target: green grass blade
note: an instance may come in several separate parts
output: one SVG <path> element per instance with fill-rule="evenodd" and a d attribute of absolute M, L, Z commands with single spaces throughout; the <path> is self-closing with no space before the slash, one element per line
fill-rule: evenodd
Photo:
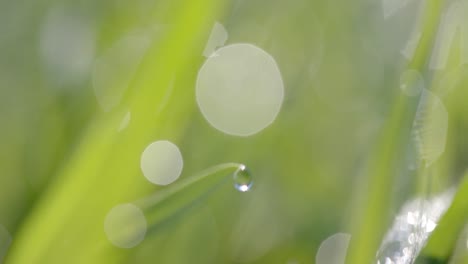
<path fill-rule="evenodd" d="M 440 221 L 428 241 L 415 263 L 446 263 L 452 254 L 459 236 L 462 232 L 468 219 L 468 174 L 466 174 L 462 181 L 450 207 Z"/>
<path fill-rule="evenodd" d="M 395 169 L 398 165 L 399 157 L 403 151 L 405 142 L 410 132 L 412 121 L 410 113 L 412 112 L 410 101 L 407 97 L 400 95 L 395 102 L 389 118 L 373 156 L 369 162 L 369 166 L 366 172 L 365 187 L 361 187 L 364 193 L 360 196 L 359 205 L 355 210 L 353 221 L 351 227 L 353 231 L 353 235 L 347 257 L 347 263 L 354 264 L 372 263 L 375 259 L 375 256 L 387 225 L 388 208 L 390 203 L 391 186 L 393 186 L 393 179 L 396 172 Z M 443 1 L 432 1 L 427 3 L 424 18 L 424 26 L 421 39 L 418 45 L 414 56 L 408 65 L 408 69 L 422 69 L 426 65 L 435 34 L 440 15 L 440 11 Z"/>
<path fill-rule="evenodd" d="M 134 204 L 140 207 L 144 212 L 148 222 L 149 230 L 155 231 L 162 227 L 172 217 L 177 215 L 207 196 L 219 186 L 227 181 L 232 179 L 225 176 L 231 176 L 243 165 L 236 163 L 227 163 L 212 167 L 196 175 L 169 187 L 160 192 L 135 202 Z"/>
<path fill-rule="evenodd" d="M 99 117 L 93 122 L 73 156 L 58 178 L 44 194 L 18 231 L 5 263 L 63 263 L 65 259 L 69 263 L 115 263 L 121 261 L 128 252 L 119 251 L 109 245 L 103 249 L 99 245 L 106 240 L 103 229 L 103 222 L 107 211 L 117 203 L 137 197 L 148 192 L 152 186 L 141 175 L 139 167 L 139 157 L 145 146 L 166 132 L 175 140 L 179 137 L 190 115 L 194 100 L 191 96 L 193 87 L 189 80 L 182 80 L 180 86 L 172 91 L 172 98 L 178 98 L 169 103 L 166 109 L 158 115 L 155 114 L 155 105 L 164 98 L 171 79 L 174 73 L 183 73 L 194 61 L 194 51 L 201 54 L 203 38 L 210 29 L 214 14 L 219 11 L 223 1 L 205 0 L 175 2 L 174 23 L 161 45 L 151 48 L 136 76 L 133 84 L 134 92 L 127 97 L 127 104 L 132 108 L 132 123 L 124 133 L 115 133 L 121 118 L 118 112 Z M 82 252 L 79 257 L 69 259 L 78 248 Z"/>

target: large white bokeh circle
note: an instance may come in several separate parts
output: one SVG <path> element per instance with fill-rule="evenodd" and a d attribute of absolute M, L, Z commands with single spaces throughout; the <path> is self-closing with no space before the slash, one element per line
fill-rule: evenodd
<path fill-rule="evenodd" d="M 152 183 L 160 185 L 167 185 L 178 179 L 183 169 L 183 157 L 178 147 L 172 142 L 165 140 L 161 140 L 152 143 L 146 147 L 141 156 L 140 165 L 144 176 Z"/>
<path fill-rule="evenodd" d="M 208 58 L 199 71 L 196 86 L 196 97 L 198 105 L 203 115 L 210 124 L 217 129 L 227 134 L 238 136 L 250 136 L 264 129 L 274 121 L 280 110 L 284 95 L 284 87 L 280 71 L 274 59 L 267 53 L 261 49 L 251 44 L 233 44 L 221 48 Z"/>

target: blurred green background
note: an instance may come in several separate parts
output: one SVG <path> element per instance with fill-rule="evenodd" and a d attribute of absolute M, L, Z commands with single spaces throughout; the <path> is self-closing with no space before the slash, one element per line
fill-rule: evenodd
<path fill-rule="evenodd" d="M 450 7 L 463 1 L 436 1 L 426 4 L 415 1 L 329 1 L 165 0 L 107 1 L 0 0 L 0 223 L 10 234 L 12 243 L 5 257 L 6 263 L 314 263 L 321 242 L 335 233 L 351 233 L 350 263 L 365 263 L 374 257 L 383 235 L 403 203 L 414 196 L 435 194 L 456 184 L 466 168 L 468 110 L 466 85 L 468 80 L 465 20 Z M 223 25 L 228 35 L 226 44 L 250 43 L 270 54 L 279 66 L 284 85 L 284 100 L 278 115 L 272 124 L 254 135 L 246 137 L 228 135 L 212 127 L 200 112 L 195 96 L 197 74 L 206 59 L 202 54 L 215 22 Z M 205 181 L 174 194 L 174 202 L 160 206 L 170 212 L 164 224 L 148 221 L 148 227 L 155 227 L 137 247 L 122 250 L 109 242 L 104 231 L 104 220 L 110 209 L 121 203 L 132 203 L 151 194 L 163 193 L 172 186 L 155 186 L 143 177 L 140 167 L 140 155 L 147 145 L 156 140 L 169 140 L 179 146 L 184 163 L 181 182 L 214 165 L 232 162 L 247 164 L 255 183 L 248 193 L 237 192 L 230 179 L 220 185 Z M 420 100 L 419 96 L 408 97 L 401 88 L 402 75 L 408 70 L 415 70 L 423 80 L 423 86 L 441 101 L 449 117 L 434 125 L 440 128 L 447 121 L 447 129 L 421 146 L 414 142 L 414 120 Z M 129 61 L 110 60 L 118 69 L 108 75 L 110 85 L 103 90 L 96 88 L 95 73 L 99 60 L 113 54 Z M 424 159 L 426 148 L 444 151 L 428 169 L 417 163 Z M 143 41 L 132 49 L 120 51 L 115 45 L 130 35 Z M 118 128 L 127 111 L 131 112 L 130 124 L 120 132 Z M 445 63 L 431 62 L 433 56 L 441 56 Z M 451 24 L 443 19 L 457 17 Z"/>

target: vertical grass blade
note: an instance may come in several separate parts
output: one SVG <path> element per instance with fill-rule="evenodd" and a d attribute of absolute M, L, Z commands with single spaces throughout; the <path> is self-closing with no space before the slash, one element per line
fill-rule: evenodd
<path fill-rule="evenodd" d="M 364 193 L 360 195 L 359 204 L 353 214 L 354 217 L 351 224 L 353 235 L 347 257 L 347 263 L 356 264 L 371 263 L 375 261 L 376 253 L 385 230 L 387 226 L 388 210 L 390 200 L 391 186 L 393 186 L 393 180 L 403 148 L 405 141 L 410 133 L 411 123 L 410 107 L 409 100 L 406 96 L 401 95 L 397 97 L 386 125 L 383 129 L 383 133 L 373 155 L 368 164 L 368 168 L 366 172 L 365 186 L 360 186 Z M 423 22 L 424 26 L 421 39 L 416 49 L 414 56 L 408 65 L 408 69 L 422 69 L 426 65 L 429 52 L 432 46 L 437 24 L 439 19 L 441 5 L 444 2 L 439 0 L 427 2 Z"/>

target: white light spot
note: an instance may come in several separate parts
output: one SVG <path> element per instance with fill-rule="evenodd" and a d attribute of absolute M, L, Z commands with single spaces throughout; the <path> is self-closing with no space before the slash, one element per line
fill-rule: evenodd
<path fill-rule="evenodd" d="M 224 45 L 228 38 L 228 34 L 226 30 L 223 25 L 217 22 L 214 25 L 206 45 L 204 50 L 203 52 L 203 56 L 207 57 L 207 58 L 213 55 L 214 56 L 216 48 L 220 47 Z"/>
<path fill-rule="evenodd" d="M 378 263 L 386 263 L 407 264 L 414 263 L 414 260 L 418 255 L 420 251 L 424 246 L 432 231 L 436 228 L 438 220 L 445 212 L 451 203 L 454 193 L 452 189 L 427 200 L 418 199 L 412 200 L 404 204 L 402 208 L 396 217 L 392 226 L 385 236 L 378 252 Z"/>
<path fill-rule="evenodd" d="M 79 15 L 76 11 L 62 7 L 55 7 L 49 11 L 40 31 L 40 41 L 39 45 L 41 57 L 45 64 L 51 78 L 62 84 L 74 84 L 84 80 L 88 77 L 94 56 L 95 48 L 95 33 L 92 25 L 86 17 Z"/>
<path fill-rule="evenodd" d="M 131 118 L 131 112 L 128 111 L 123 118 L 119 126 L 118 131 L 122 131 L 123 130 L 127 127 L 130 122 Z"/>
<path fill-rule="evenodd" d="M 408 211 L 407 220 L 408 224 L 412 225 L 416 225 L 417 224 L 419 220 L 418 221 L 419 217 L 419 211 L 414 212 L 410 211 L 409 213 Z"/>
<path fill-rule="evenodd" d="M 400 80 L 400 89 L 408 96 L 415 96 L 419 94 L 424 88 L 424 80 L 420 73 L 418 71 L 410 69 L 406 71 L 401 75 Z"/>
<path fill-rule="evenodd" d="M 179 148 L 174 144 L 169 141 L 157 141 L 150 144 L 142 153 L 140 165 L 144 176 L 152 183 L 160 185 L 167 185 L 175 181 L 181 174 L 183 167 L 183 159 Z"/>
<path fill-rule="evenodd" d="M 136 246 L 144 239 L 147 229 L 147 223 L 144 215 L 141 209 L 132 204 L 128 203 L 126 204 L 121 204 L 114 207 L 110 210 L 105 219 L 104 228 L 107 237 L 111 243 L 120 248 L 131 248 Z"/>
<path fill-rule="evenodd" d="M 9 233 L 1 224 L 0 226 L 0 263 L 2 263 L 5 256 L 12 241 L 11 235 Z"/>
<path fill-rule="evenodd" d="M 324 241 L 321 244 L 318 250 L 316 257 L 316 264 L 344 264 L 345 262 L 348 246 L 350 241 L 351 235 L 343 233 L 338 233 L 329 237 Z"/>
<path fill-rule="evenodd" d="M 437 224 L 434 222 L 430 220 L 426 223 L 425 228 L 425 230 L 426 232 L 431 233 L 436 228 Z"/>
<path fill-rule="evenodd" d="M 197 103 L 203 115 L 212 126 L 225 133 L 238 136 L 250 136 L 264 129 L 274 121 L 281 107 L 284 95 L 284 90 L 282 77 L 275 60 L 267 53 L 261 49 L 251 44 L 232 44 L 215 51 L 218 56 L 208 58 L 198 73 L 196 92 Z"/>
<path fill-rule="evenodd" d="M 95 94 L 98 102 L 104 111 L 109 111 L 121 102 L 122 97 L 130 83 L 141 61 L 151 42 L 150 37 L 144 34 L 139 33 L 137 34 L 132 34 L 121 39 L 96 60 L 94 67 L 92 81 Z"/>
<path fill-rule="evenodd" d="M 246 185 L 241 185 L 243 186 L 239 186 L 239 190 L 242 192 L 247 192 L 249 189 L 250 188 Z"/>

